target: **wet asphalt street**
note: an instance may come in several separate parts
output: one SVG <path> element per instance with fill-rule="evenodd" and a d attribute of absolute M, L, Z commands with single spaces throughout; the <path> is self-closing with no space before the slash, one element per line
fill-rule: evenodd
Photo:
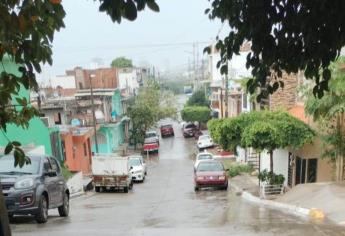
<path fill-rule="evenodd" d="M 51 236 L 60 235 L 111 235 L 156 236 L 226 235 L 314 235 L 345 235 L 345 229 L 332 225 L 310 222 L 298 217 L 285 214 L 279 211 L 265 208 L 245 201 L 231 190 L 225 191 L 206 190 L 195 193 L 193 187 L 193 155 L 196 151 L 194 139 L 183 139 L 179 125 L 175 123 L 175 137 L 161 140 L 161 146 L 159 155 L 149 157 L 147 161 L 149 167 L 146 181 L 142 184 L 136 184 L 133 190 L 127 194 L 114 192 L 100 193 L 90 192 L 84 196 L 71 200 L 71 215 L 67 218 L 59 218 L 57 210 L 51 210 L 47 224 L 36 224 L 34 220 L 29 218 L 20 218 L 10 225 L 14 235 L 47 235 Z"/>

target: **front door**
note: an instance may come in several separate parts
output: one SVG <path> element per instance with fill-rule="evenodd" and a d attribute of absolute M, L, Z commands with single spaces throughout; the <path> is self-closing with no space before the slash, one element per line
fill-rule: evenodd
<path fill-rule="evenodd" d="M 61 169 L 56 159 L 51 157 L 50 160 L 53 171 L 57 172 L 56 173 L 56 181 L 55 185 L 56 189 L 56 204 L 59 206 L 63 204 L 64 190 L 64 178 L 62 174 Z"/>
<path fill-rule="evenodd" d="M 57 196 L 56 198 L 57 192 L 57 186 L 56 188 L 57 177 L 53 175 L 44 174 L 44 183 L 47 190 L 49 199 L 48 198 L 49 204 L 49 208 L 55 207 L 57 202 Z M 50 162 L 48 158 L 46 157 L 44 160 L 44 166 L 43 164 L 44 172 L 45 173 L 52 173 L 52 169 L 53 170 Z"/>
<path fill-rule="evenodd" d="M 296 157 L 296 173 L 295 184 L 313 183 L 316 182 L 317 178 L 317 159 L 306 159 L 298 157 Z"/>

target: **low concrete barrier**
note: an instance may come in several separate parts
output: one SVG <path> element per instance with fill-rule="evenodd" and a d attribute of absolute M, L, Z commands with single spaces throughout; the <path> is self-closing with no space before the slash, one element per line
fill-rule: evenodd
<path fill-rule="evenodd" d="M 69 189 L 70 193 L 70 196 L 73 197 L 80 195 L 84 193 L 83 182 L 83 177 L 82 172 L 78 172 L 69 179 L 67 181 L 67 185 Z"/>

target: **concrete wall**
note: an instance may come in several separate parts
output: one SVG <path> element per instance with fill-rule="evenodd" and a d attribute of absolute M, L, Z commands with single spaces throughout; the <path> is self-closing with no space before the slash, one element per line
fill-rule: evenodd
<path fill-rule="evenodd" d="M 284 175 L 285 179 L 284 185 L 288 184 L 287 183 L 288 175 L 288 165 L 289 167 L 288 158 L 288 151 L 283 149 L 278 149 L 273 152 L 273 172 L 276 174 L 280 174 Z M 265 169 L 270 170 L 270 159 L 269 154 L 265 151 L 261 153 L 261 158 L 260 169 L 261 171 Z"/>
<path fill-rule="evenodd" d="M 6 146 L 9 138 L 12 141 L 17 140 L 23 145 L 29 145 L 33 144 L 35 146 L 39 146 L 43 145 L 45 148 L 46 154 L 52 155 L 52 150 L 51 146 L 49 130 L 39 118 L 35 117 L 29 121 L 29 125 L 27 129 L 22 128 L 21 126 L 17 126 L 13 124 L 8 124 L 7 127 L 6 134 L 0 133 L 0 146 Z M 18 69 L 19 65 L 15 64 L 8 58 L 4 57 L 2 63 L 2 67 L 0 67 L 0 73 L 5 69 L 7 73 L 11 73 L 17 76 L 22 76 Z M 22 86 L 21 86 L 17 96 L 13 96 L 12 104 L 18 106 L 18 104 L 14 97 L 26 98 L 29 102 L 30 100 L 29 95 L 29 91 Z M 21 109 L 20 105 L 17 109 Z"/>
<path fill-rule="evenodd" d="M 118 89 L 128 89 L 129 94 L 130 93 L 132 93 L 136 92 L 139 87 L 139 85 L 137 77 L 138 76 L 135 68 L 128 68 L 124 69 L 119 69 L 118 75 L 119 83 Z"/>
<path fill-rule="evenodd" d="M 317 182 L 323 182 L 332 181 L 334 177 L 333 175 L 334 171 L 331 164 L 328 159 L 322 159 L 321 156 L 324 150 L 323 149 L 322 140 L 321 142 L 320 138 L 315 138 L 313 144 L 306 144 L 304 147 L 297 151 L 293 151 L 294 155 L 298 156 L 305 159 L 309 159 L 316 158 L 318 159 L 317 178 Z"/>

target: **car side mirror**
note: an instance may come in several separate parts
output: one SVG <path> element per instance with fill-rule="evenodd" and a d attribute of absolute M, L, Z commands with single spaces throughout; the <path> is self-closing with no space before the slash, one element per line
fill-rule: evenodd
<path fill-rule="evenodd" d="M 133 168 L 133 166 L 130 166 L 130 170 L 134 169 Z"/>
<path fill-rule="evenodd" d="M 53 177 L 57 175 L 56 171 L 52 170 L 47 170 L 49 171 L 45 171 L 44 175 L 46 176 Z"/>

